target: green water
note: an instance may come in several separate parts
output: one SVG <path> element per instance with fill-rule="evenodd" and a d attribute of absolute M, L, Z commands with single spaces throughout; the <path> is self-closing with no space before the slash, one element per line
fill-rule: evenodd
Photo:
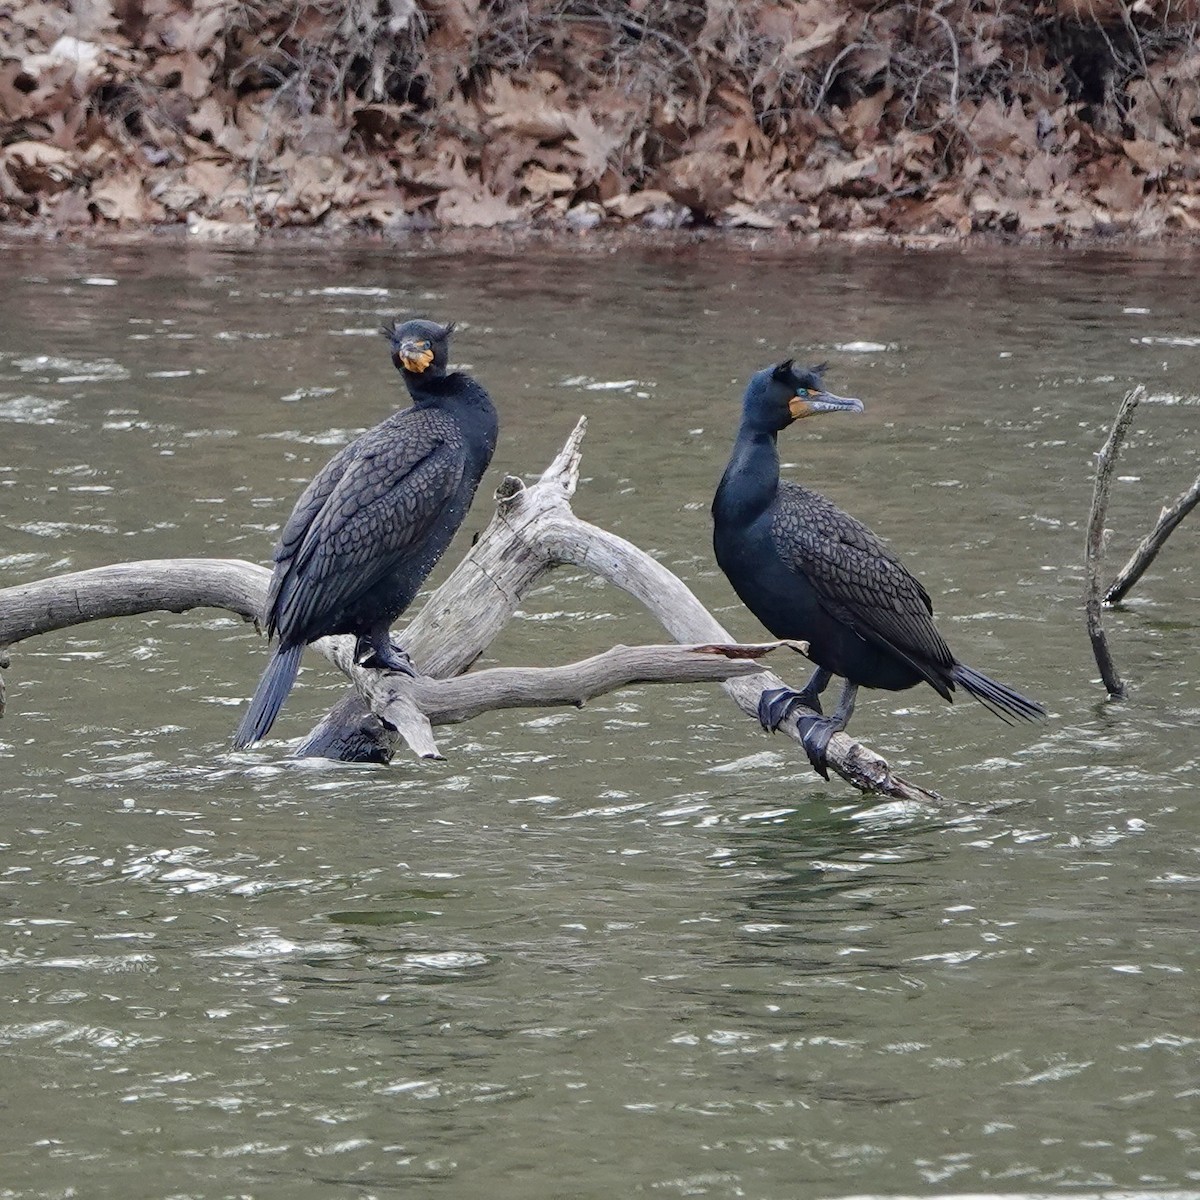
<path fill-rule="evenodd" d="M 1200 588 L 1199 521 L 1185 522 L 1126 606 L 1106 619 L 1132 700 L 1106 703 L 1083 629 L 1081 557 L 1094 454 L 1128 385 L 1148 385 L 1110 508 L 1112 568 L 1197 472 L 1200 317 L 1195 256 L 768 254 L 709 247 L 607 254 L 441 256 L 426 250 L 270 251 L 8 249 L 0 315 L 0 585 L 125 559 L 204 554 L 263 560 L 299 489 L 336 448 L 391 409 L 400 391 L 376 326 L 397 311 L 460 321 L 455 356 L 488 385 L 502 414 L 501 446 L 451 559 L 486 522 L 496 482 L 543 469 L 582 412 L 590 418 L 576 512 L 638 542 L 683 577 L 739 637 L 764 636 L 712 564 L 707 506 L 727 455 L 744 378 L 784 355 L 828 362 L 832 390 L 864 398 L 865 416 L 806 423 L 783 434 L 784 472 L 824 491 L 887 537 L 927 586 L 957 656 L 1047 703 L 1049 724 L 1010 730 L 970 702 L 947 706 L 930 690 L 862 695 L 853 728 L 906 775 L 954 798 L 945 812 L 902 813 L 815 777 L 794 744 L 766 736 L 712 687 L 630 689 L 576 710 L 499 713 L 438 732 L 446 763 L 398 761 L 389 768 L 290 762 L 286 752 L 343 688 L 314 655 L 265 747 L 231 756 L 227 741 L 266 657 L 251 627 L 213 610 L 86 625 L 14 647 L 0 735 L 4 1120 L 0 1133 L 0 1197 L 754 1197 L 1200 1191 L 1197 902 L 1200 897 Z M 629 599 L 575 571 L 561 571 L 533 596 L 490 653 L 496 663 L 555 663 L 661 633 Z"/>

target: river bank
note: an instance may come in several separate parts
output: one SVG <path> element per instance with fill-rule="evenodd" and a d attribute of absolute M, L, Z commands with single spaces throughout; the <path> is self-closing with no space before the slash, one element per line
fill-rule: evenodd
<path fill-rule="evenodd" d="M 599 235 L 745 236 L 923 247 L 973 243 L 1142 243 L 1193 239 L 1200 230 L 1200 75 L 1195 4 L 948 3 L 931 12 L 908 4 L 867 5 L 851 0 L 589 4 L 574 0 L 391 2 L 383 16 L 365 0 L 334 6 L 199 0 L 51 0 L 0 13 L 0 118 L 0 232 L 28 236 L 187 236 L 199 241 L 246 242 L 302 231 L 319 239 L 405 241 L 431 232 L 470 231 L 592 244 Z"/>

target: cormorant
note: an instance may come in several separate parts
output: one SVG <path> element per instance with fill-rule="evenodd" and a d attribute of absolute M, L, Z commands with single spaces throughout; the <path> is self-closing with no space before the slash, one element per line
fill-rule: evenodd
<path fill-rule="evenodd" d="M 773 732 L 797 705 L 822 713 L 819 697 L 834 674 L 846 681 L 837 708 L 831 716 L 802 716 L 798 723 L 806 751 L 814 768 L 828 779 L 826 752 L 832 734 L 848 726 L 859 686 L 899 691 L 925 681 L 948 701 L 958 684 L 1002 719 L 1036 720 L 1045 716 L 1043 706 L 957 661 L 935 626 L 930 598 L 924 587 L 868 528 L 814 491 L 780 478 L 777 434 L 795 420 L 826 412 L 862 412 L 862 401 L 833 395 L 823 387 L 824 366 L 798 370 L 790 360 L 755 373 L 745 391 L 741 421 L 731 456 L 712 505 L 715 558 L 743 602 L 776 637 L 807 641 L 817 669 L 801 692 L 783 688 L 764 693 L 757 712 L 764 728 Z"/>
<path fill-rule="evenodd" d="M 423 320 L 397 321 L 382 327 L 413 402 L 347 445 L 321 470 L 298 499 L 274 550 L 274 568 L 265 607 L 267 633 L 279 638 L 249 708 L 234 735 L 234 747 L 244 747 L 266 736 L 294 682 L 304 645 L 331 634 L 353 634 L 358 638 L 354 658 L 361 664 L 414 674 L 408 655 L 390 639 L 389 627 L 410 603 L 458 529 L 494 452 L 498 430 L 497 414 L 487 391 L 467 374 L 447 371 L 448 341 L 455 327 Z"/>

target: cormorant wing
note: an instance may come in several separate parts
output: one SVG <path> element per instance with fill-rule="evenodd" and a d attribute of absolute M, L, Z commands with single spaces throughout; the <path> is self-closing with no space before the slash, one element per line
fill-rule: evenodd
<path fill-rule="evenodd" d="M 325 476 L 338 461 L 337 457 L 300 499 L 294 519 L 307 499 L 314 510 L 290 562 L 283 568 L 271 614 L 273 628 L 298 636 L 317 627 L 344 606 L 375 585 L 426 539 L 461 484 L 464 468 L 460 434 L 454 422 L 441 413 L 409 409 L 352 444 L 338 478 L 321 499 Z M 285 551 L 289 544 L 290 519 L 279 546 Z"/>
<path fill-rule="evenodd" d="M 932 603 L 926 590 L 874 533 L 820 495 L 790 482 L 781 483 L 770 532 L 777 548 L 788 567 L 809 579 L 823 608 L 867 640 L 882 645 L 904 659 L 940 692 L 946 687 L 935 668 L 952 668 L 954 657 L 932 621 Z"/>
<path fill-rule="evenodd" d="M 277 564 L 293 558 L 329 496 L 340 481 L 350 462 L 358 455 L 359 438 L 341 449 L 309 483 L 297 501 L 281 533 L 273 553 L 273 559 Z"/>

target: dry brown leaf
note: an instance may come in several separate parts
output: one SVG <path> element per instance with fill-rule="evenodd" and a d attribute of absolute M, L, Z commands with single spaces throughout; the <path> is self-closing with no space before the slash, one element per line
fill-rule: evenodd
<path fill-rule="evenodd" d="M 155 210 L 160 218 L 162 213 L 158 206 L 151 203 L 145 195 L 141 173 L 136 171 L 127 171 L 119 175 L 113 176 L 93 185 L 91 189 L 91 202 L 97 214 L 103 219 L 117 223 L 141 223 L 154 218 Z"/>
<path fill-rule="evenodd" d="M 1179 162 L 1178 155 L 1174 147 L 1165 146 L 1153 141 L 1135 139 L 1123 143 L 1123 148 L 1126 155 L 1137 167 L 1151 177 L 1156 177 L 1166 173 Z"/>
<path fill-rule="evenodd" d="M 443 225 L 462 228 L 488 228 L 509 224 L 521 223 L 528 218 L 528 209 L 510 204 L 501 197 L 489 195 L 470 195 L 456 191 L 443 193 L 437 202 L 435 209 L 438 219 Z"/>
<path fill-rule="evenodd" d="M 235 177 L 234 171 L 230 163 L 213 159 L 200 159 L 189 162 L 184 171 L 184 182 L 197 190 L 207 198 L 214 199 L 226 192 L 233 185 Z"/>
<path fill-rule="evenodd" d="M 843 14 L 831 20 L 823 20 L 809 33 L 787 43 L 782 49 L 782 56 L 793 63 L 829 45 L 834 41 L 848 18 L 848 14 Z"/>
<path fill-rule="evenodd" d="M 72 177 L 80 166 L 78 155 L 45 142 L 19 141 L 0 149 L 0 165 L 20 190 L 28 194 L 46 193 L 53 194 L 64 190 L 71 185 Z"/>
<path fill-rule="evenodd" d="M 584 184 L 594 183 L 602 177 L 608 167 L 611 157 L 624 140 L 624 134 L 619 131 L 606 129 L 600 125 L 590 111 L 582 108 L 569 115 L 566 126 L 572 136 L 565 145 L 582 159 L 581 179 Z"/>
<path fill-rule="evenodd" d="M 729 227 L 759 229 L 763 230 L 781 228 L 783 222 L 744 203 L 736 202 L 725 208 L 724 213 L 727 219 L 724 223 Z"/>
<path fill-rule="evenodd" d="M 569 131 L 569 114 L 567 109 L 545 92 L 531 87 L 518 85 L 506 76 L 497 75 L 493 80 L 487 97 L 481 106 L 488 118 L 488 129 L 491 134 L 508 133 L 541 141 L 551 141 L 565 136 Z"/>
<path fill-rule="evenodd" d="M 616 196 L 605 202 L 603 206 L 606 212 L 620 219 L 633 220 L 655 210 L 672 207 L 675 203 L 671 195 L 664 191 L 653 189 L 648 189 L 634 193 L 629 193 Z"/>
<path fill-rule="evenodd" d="M 205 97 L 212 85 L 213 64 L 192 51 L 181 51 L 176 53 L 158 56 L 153 62 L 146 74 L 146 78 L 152 83 L 164 88 L 177 88 L 185 95 L 196 101 Z"/>
<path fill-rule="evenodd" d="M 1113 166 L 1100 186 L 1096 187 L 1094 193 L 1096 199 L 1115 215 L 1128 215 L 1142 206 L 1145 178 L 1135 174 L 1131 162 L 1121 161 Z"/>
<path fill-rule="evenodd" d="M 549 171 L 535 164 L 527 169 L 521 179 L 521 185 L 535 200 L 576 191 L 576 180 L 572 174 L 560 171 Z"/>
<path fill-rule="evenodd" d="M 732 176 L 736 163 L 726 155 L 710 151 L 700 151 L 682 156 L 669 163 L 659 174 L 656 184 L 687 208 L 714 215 L 732 201 L 734 191 Z"/>
<path fill-rule="evenodd" d="M 873 154 L 845 162 L 832 162 L 826 165 L 823 172 L 823 181 L 825 189 L 834 190 L 844 187 L 849 183 L 865 179 L 875 180 L 882 178 L 884 163 L 887 157 L 887 151 L 878 151 Z"/>

